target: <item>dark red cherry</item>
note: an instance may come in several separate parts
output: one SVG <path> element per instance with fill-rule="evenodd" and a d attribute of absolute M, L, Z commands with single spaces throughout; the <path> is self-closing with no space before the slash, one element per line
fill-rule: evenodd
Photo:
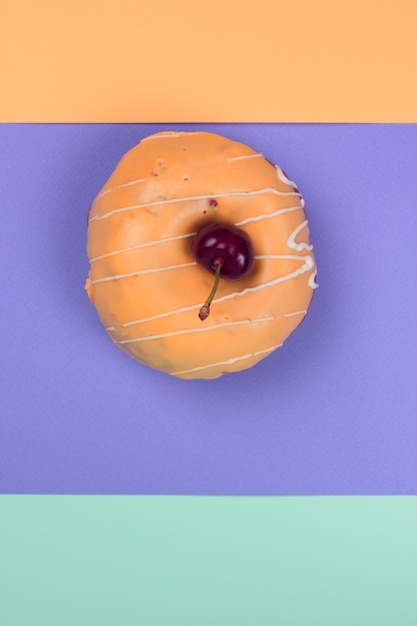
<path fill-rule="evenodd" d="M 246 276 L 251 269 L 253 262 L 253 251 L 250 239 L 245 231 L 231 224 L 220 223 L 206 225 L 197 233 L 193 241 L 192 251 L 197 261 L 210 271 L 215 274 L 215 283 L 209 296 L 199 313 L 200 319 L 204 320 L 209 315 L 211 302 L 213 299 L 218 286 L 220 277 L 232 280 L 238 280 Z"/>
<path fill-rule="evenodd" d="M 253 252 L 251 243 L 249 238 L 245 231 L 231 224 L 220 223 L 218 224 L 210 224 L 202 228 L 196 235 L 193 242 L 193 253 L 197 261 L 209 270 L 215 273 L 214 260 L 217 258 L 221 258 L 223 262 L 221 270 L 221 276 L 230 280 L 237 280 L 245 276 L 251 269 L 253 262 Z"/>

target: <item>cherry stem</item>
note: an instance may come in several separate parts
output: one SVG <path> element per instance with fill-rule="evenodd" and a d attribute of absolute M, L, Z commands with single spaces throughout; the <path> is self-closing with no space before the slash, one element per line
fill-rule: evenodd
<path fill-rule="evenodd" d="M 220 257 L 216 257 L 213 262 L 215 270 L 215 281 L 212 289 L 206 301 L 199 311 L 199 316 L 200 320 L 204 321 L 209 315 L 210 311 L 210 306 L 213 299 L 217 290 L 220 278 L 221 269 L 224 263 L 223 259 Z"/>

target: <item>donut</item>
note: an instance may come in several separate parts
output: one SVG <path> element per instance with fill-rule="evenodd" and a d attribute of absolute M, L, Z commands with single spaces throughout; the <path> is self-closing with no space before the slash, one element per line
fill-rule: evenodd
<path fill-rule="evenodd" d="M 306 316 L 316 285 L 316 266 L 303 199 L 296 184 L 277 166 L 249 146 L 214 133 L 166 131 L 148 136 L 124 155 L 94 201 L 88 213 L 87 251 L 90 267 L 86 284 L 86 291 L 107 333 L 116 346 L 142 364 L 181 379 L 210 379 L 251 367 L 280 347 Z M 250 271 L 237 280 L 228 280 L 220 274 L 217 290 L 211 303 L 209 317 L 202 322 L 199 312 L 213 286 L 213 274 L 196 259 L 193 246 L 200 230 L 218 224 L 239 228 L 252 243 L 252 259 Z"/>

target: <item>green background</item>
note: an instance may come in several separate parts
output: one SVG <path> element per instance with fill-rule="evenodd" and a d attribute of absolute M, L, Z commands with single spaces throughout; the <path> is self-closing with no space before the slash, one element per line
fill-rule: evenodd
<path fill-rule="evenodd" d="M 348 626 L 417 626 L 417 497 L 289 497 L 253 498 L 110 496 L 1 496 L 0 501 L 1 538 L 0 543 L 0 623 L 5 626 L 129 625 L 160 626 Z"/>

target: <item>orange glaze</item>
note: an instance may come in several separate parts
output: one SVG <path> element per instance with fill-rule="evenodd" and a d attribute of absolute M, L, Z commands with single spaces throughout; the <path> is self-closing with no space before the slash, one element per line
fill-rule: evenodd
<path fill-rule="evenodd" d="M 295 185 L 276 167 L 248 146 L 211 133 L 201 132 L 164 132 L 145 138 L 124 156 L 95 200 L 89 214 L 87 251 L 91 263 L 86 285 L 88 295 L 109 335 L 116 345 L 141 363 L 181 378 L 216 378 L 225 373 L 249 368 L 280 346 L 306 315 L 315 286 L 316 268 L 302 199 Z M 195 261 L 191 252 L 193 236 L 205 223 L 230 222 L 247 231 L 252 243 L 255 257 L 253 268 L 245 278 L 237 281 L 221 280 L 207 320 L 201 322 L 198 313 L 213 285 L 213 275 Z"/>

